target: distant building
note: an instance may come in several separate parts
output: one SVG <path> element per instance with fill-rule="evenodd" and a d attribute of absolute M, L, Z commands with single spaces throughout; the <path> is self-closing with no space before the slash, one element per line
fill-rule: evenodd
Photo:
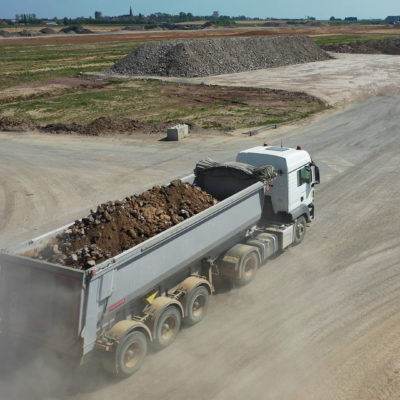
<path fill-rule="evenodd" d="M 218 18 L 219 16 L 219 12 L 218 11 L 214 11 L 212 15 L 213 18 Z"/>
<path fill-rule="evenodd" d="M 130 9 L 129 16 L 132 17 L 133 17 L 133 13 L 132 8 L 131 6 Z"/>
<path fill-rule="evenodd" d="M 40 23 L 42 25 L 54 26 L 58 25 L 56 21 L 52 20 L 41 20 Z"/>
<path fill-rule="evenodd" d="M 400 24 L 400 16 L 388 16 L 385 20 L 387 23 L 392 24 Z"/>

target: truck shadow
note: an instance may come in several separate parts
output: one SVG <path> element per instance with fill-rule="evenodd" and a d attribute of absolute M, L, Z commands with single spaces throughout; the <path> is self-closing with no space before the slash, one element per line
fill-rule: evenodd
<path fill-rule="evenodd" d="M 229 292 L 235 288 L 234 284 L 229 280 L 225 279 L 217 278 L 218 279 L 214 279 L 213 283 L 215 291 L 214 295 L 218 295 L 223 294 Z"/>

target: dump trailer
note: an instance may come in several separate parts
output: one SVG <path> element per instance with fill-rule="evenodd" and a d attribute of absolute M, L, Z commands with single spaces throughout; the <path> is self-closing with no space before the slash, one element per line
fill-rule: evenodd
<path fill-rule="evenodd" d="M 129 376 L 140 367 L 150 346 L 160 350 L 173 342 L 182 324 L 192 325 L 201 321 L 206 313 L 211 295 L 214 291 L 213 279 L 228 279 L 238 286 L 247 284 L 253 279 L 259 266 L 269 258 L 293 244 L 298 244 L 303 239 L 306 227 L 314 217 L 313 188 L 319 179 L 317 168 L 306 151 L 262 146 L 239 153 L 236 165 L 220 165 L 197 169 L 196 173 L 181 180 L 198 186 L 218 199 L 218 203 L 130 249 L 87 270 L 74 269 L 25 256 L 35 249 L 43 248 L 69 226 L 63 227 L 0 253 L 0 330 L 1 334 L 51 347 L 55 350 L 78 358 L 83 362 L 95 353 L 109 372 L 121 376 Z M 245 165 L 261 166 L 273 165 L 278 175 L 272 183 L 242 173 Z"/>

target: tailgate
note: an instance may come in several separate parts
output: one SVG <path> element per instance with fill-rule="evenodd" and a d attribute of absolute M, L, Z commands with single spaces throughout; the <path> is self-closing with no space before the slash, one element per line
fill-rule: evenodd
<path fill-rule="evenodd" d="M 79 354 L 79 338 L 81 318 L 83 307 L 83 294 L 84 272 L 77 270 L 55 266 L 42 261 L 6 254 L 0 254 L 0 332 L 24 338 L 38 343 L 47 345 L 59 351 Z"/>

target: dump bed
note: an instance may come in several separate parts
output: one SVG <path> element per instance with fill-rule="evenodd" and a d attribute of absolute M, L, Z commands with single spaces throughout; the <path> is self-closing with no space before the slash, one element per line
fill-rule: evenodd
<path fill-rule="evenodd" d="M 249 227 L 254 226 L 261 218 L 264 195 L 264 183 L 252 181 L 244 190 L 242 181 L 238 186 L 238 192 L 200 213 L 122 253 L 86 271 L 77 270 L 17 255 L 36 247 L 45 245 L 49 240 L 62 231 L 64 227 L 20 246 L 15 250 L 0 254 L 0 319 L 2 332 L 21 336 L 47 344 L 61 351 L 74 352 L 83 355 L 91 351 L 99 333 L 121 316 L 117 314 L 124 310 L 124 318 L 129 317 L 126 313 L 133 309 L 135 301 L 165 281 L 177 274 L 195 272 L 195 264 L 207 255 L 212 255 L 227 249 L 242 237 Z M 184 179 L 188 182 L 196 184 L 194 176 Z"/>
<path fill-rule="evenodd" d="M 40 344 L 45 343 L 62 352 L 80 354 L 79 334 L 81 330 L 81 315 L 83 315 L 84 289 L 84 271 L 56 266 L 40 261 L 15 255 L 0 254 L 0 331 L 13 336 L 22 337 Z"/>

